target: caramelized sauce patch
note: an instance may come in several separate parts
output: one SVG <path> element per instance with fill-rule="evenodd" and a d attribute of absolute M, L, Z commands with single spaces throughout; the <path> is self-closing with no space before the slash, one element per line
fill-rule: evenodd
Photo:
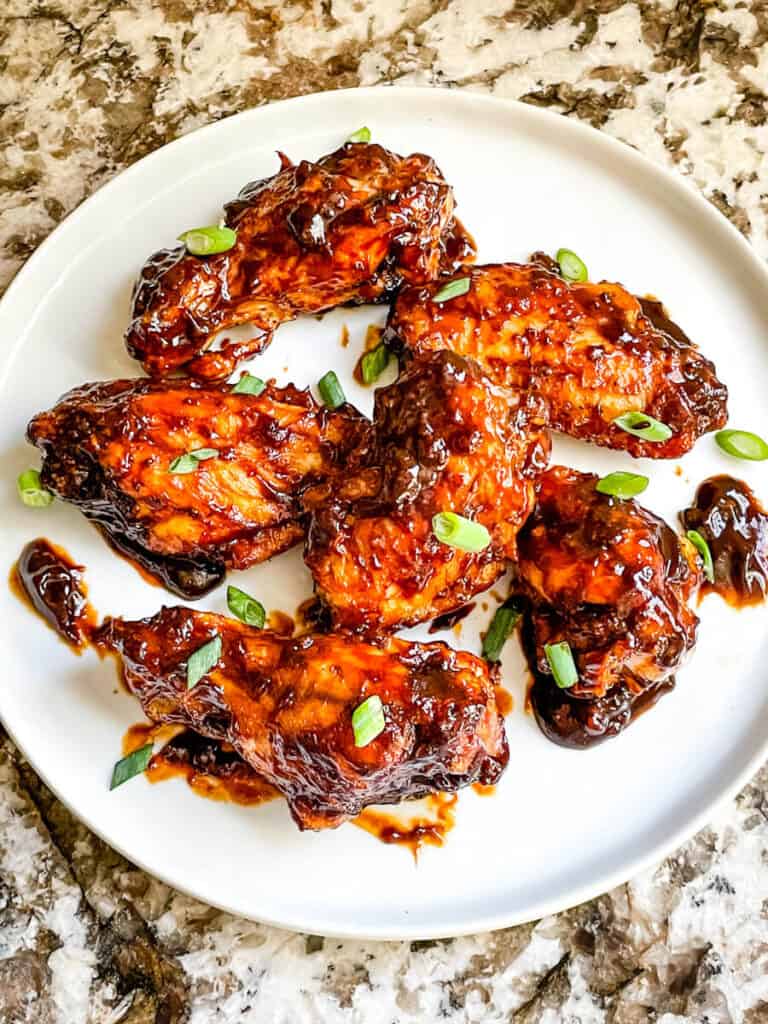
<path fill-rule="evenodd" d="M 443 630 L 448 630 L 454 627 L 470 614 L 476 606 L 476 602 L 469 602 L 468 604 L 438 616 L 430 622 L 429 631 L 430 635 Z"/>
<path fill-rule="evenodd" d="M 700 593 L 715 592 L 734 607 L 757 604 L 764 601 L 768 595 L 768 514 L 745 482 L 726 475 L 720 475 L 705 480 L 699 485 L 693 504 L 680 515 L 686 530 L 697 530 L 709 544 L 714 568 L 714 583 L 704 582 Z"/>
<path fill-rule="evenodd" d="M 455 807 L 458 799 L 457 794 L 437 793 L 418 800 L 405 803 L 396 811 L 384 811 L 377 808 L 366 808 L 352 823 L 386 844 L 395 844 L 407 847 L 416 860 L 420 849 L 423 845 L 442 846 L 448 833 L 455 825 Z"/>
<path fill-rule="evenodd" d="M 86 586 L 83 579 L 84 568 L 76 564 L 64 549 L 44 538 L 39 538 L 26 544 L 11 572 L 10 582 L 12 591 L 26 603 L 67 643 L 79 654 L 92 639 L 97 623 L 97 614 L 88 601 Z"/>

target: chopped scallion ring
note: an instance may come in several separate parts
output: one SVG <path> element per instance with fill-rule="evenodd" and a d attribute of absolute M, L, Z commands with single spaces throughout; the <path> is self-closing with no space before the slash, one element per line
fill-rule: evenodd
<path fill-rule="evenodd" d="M 555 257 L 560 267 L 561 273 L 564 279 L 573 282 L 582 282 L 588 280 L 588 272 L 585 263 L 571 250 L 564 248 L 560 248 L 557 252 Z"/>
<path fill-rule="evenodd" d="M 222 651 L 222 640 L 218 634 L 209 641 L 192 653 L 187 662 L 187 689 L 193 688 L 219 661 Z"/>
<path fill-rule="evenodd" d="M 733 429 L 719 430 L 715 435 L 715 439 L 720 448 L 728 454 L 734 457 L 754 461 L 763 461 L 768 459 L 768 443 L 758 435 L 751 432 Z"/>
<path fill-rule="evenodd" d="M 715 583 L 714 565 L 710 548 L 708 543 L 701 533 L 695 530 L 688 530 L 686 534 L 687 539 L 694 545 L 702 559 L 704 575 L 709 583 Z"/>
<path fill-rule="evenodd" d="M 484 550 L 492 542 L 489 532 L 485 526 L 452 512 L 442 512 L 435 515 L 432 520 L 432 527 L 434 535 L 444 544 L 470 552 L 478 552 Z"/>
<path fill-rule="evenodd" d="M 230 611 L 239 619 L 248 625 L 261 629 L 265 626 L 266 615 L 264 606 L 257 600 L 235 586 L 229 585 L 227 589 L 227 604 Z"/>
<path fill-rule="evenodd" d="M 364 126 L 353 133 L 348 137 L 347 142 L 354 143 L 368 143 L 371 139 L 371 133 L 369 128 Z"/>
<path fill-rule="evenodd" d="M 27 507 L 47 507 L 54 501 L 54 494 L 42 487 L 38 469 L 28 469 L 20 474 L 17 480 L 17 488 L 20 499 Z"/>
<path fill-rule="evenodd" d="M 151 759 L 153 751 L 153 744 L 149 743 L 139 748 L 117 762 L 114 766 L 109 788 L 112 790 L 145 771 Z"/>
<path fill-rule="evenodd" d="M 219 453 L 218 450 L 210 448 L 201 448 L 183 454 L 173 459 L 170 463 L 168 468 L 170 472 L 177 475 L 186 474 L 193 472 L 197 469 L 199 462 L 218 457 Z"/>
<path fill-rule="evenodd" d="M 664 442 L 673 436 L 673 431 L 664 423 L 640 411 L 630 411 L 615 418 L 612 422 L 621 429 L 644 440 L 656 443 Z"/>
<path fill-rule="evenodd" d="M 178 240 L 183 242 L 188 252 L 196 256 L 207 256 L 221 253 L 232 249 L 236 242 L 237 235 L 233 229 L 221 226 L 209 226 L 191 229 L 178 236 Z"/>
<path fill-rule="evenodd" d="M 517 597 L 511 597 L 498 607 L 484 638 L 482 646 L 482 655 L 485 660 L 492 663 L 500 660 L 502 650 L 505 643 L 520 618 L 523 608 L 522 603 Z"/>
<path fill-rule="evenodd" d="M 190 451 L 190 455 L 198 461 L 203 461 L 218 457 L 219 453 L 217 449 L 209 448 L 201 448 Z"/>
<path fill-rule="evenodd" d="M 390 359 L 390 352 L 385 342 L 381 342 L 374 348 L 368 351 L 363 356 L 361 362 L 361 372 L 364 383 L 368 385 L 374 383 L 387 367 Z"/>
<path fill-rule="evenodd" d="M 600 493 L 618 498 L 627 499 L 634 497 L 645 491 L 649 483 L 649 478 L 643 475 L 622 471 L 615 471 L 600 479 L 594 487 Z"/>
<path fill-rule="evenodd" d="M 377 695 L 372 695 L 356 708 L 352 715 L 352 726 L 354 734 L 355 747 L 364 747 L 378 737 L 385 727 L 385 720 L 381 698 Z"/>
<path fill-rule="evenodd" d="M 231 393 L 240 394 L 260 395 L 264 390 L 266 386 L 265 382 L 261 379 L 245 371 L 239 380 L 231 389 Z"/>
<path fill-rule="evenodd" d="M 326 373 L 318 382 L 318 388 L 325 405 L 332 410 L 338 408 L 346 402 L 346 397 L 335 372 L 331 370 Z"/>
<path fill-rule="evenodd" d="M 445 285 L 432 297 L 432 301 L 436 303 L 442 303 L 454 298 L 465 294 L 470 290 L 471 280 L 469 277 L 464 277 L 453 280 Z"/>
<path fill-rule="evenodd" d="M 544 652 L 555 682 L 560 689 L 567 689 L 575 685 L 579 678 L 578 673 L 569 644 L 565 640 L 557 643 L 544 645 Z"/>

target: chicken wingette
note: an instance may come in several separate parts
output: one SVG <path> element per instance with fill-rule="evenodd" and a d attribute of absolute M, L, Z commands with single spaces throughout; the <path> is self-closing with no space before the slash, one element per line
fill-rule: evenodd
<path fill-rule="evenodd" d="M 87 384 L 68 392 L 51 410 L 36 415 L 28 426 L 28 439 L 43 452 L 42 485 L 58 497 L 73 504 L 100 527 L 114 547 L 144 567 L 178 595 L 196 599 L 221 581 L 227 569 L 244 569 L 289 548 L 305 537 L 300 502 L 301 490 L 335 472 L 368 428 L 367 421 L 348 404 L 335 411 L 319 406 L 307 391 L 270 384 L 259 394 L 235 393 L 230 385 L 199 385 L 183 380 L 156 381 L 139 379 Z"/>
<path fill-rule="evenodd" d="M 134 288 L 132 320 L 125 338 L 129 352 L 150 374 L 162 376 L 182 368 L 190 375 L 208 379 L 227 377 L 241 360 L 264 349 L 276 327 L 302 313 L 318 313 L 342 304 L 386 301 L 403 281 L 423 284 L 473 257 L 473 244 L 454 217 L 454 194 L 431 157 L 419 154 L 402 157 L 375 144 L 349 143 L 314 163 L 306 160 L 294 165 L 283 156 L 281 169 L 272 177 L 246 185 L 237 198 L 225 207 L 225 224 L 236 232 L 236 241 L 230 250 L 205 257 L 190 254 L 184 246 L 160 251 L 148 260 Z M 215 333 L 246 322 L 254 327 L 255 336 L 247 342 L 224 340 L 216 351 L 208 349 Z"/>
<path fill-rule="evenodd" d="M 369 644 L 349 635 L 325 634 L 289 637 L 250 628 L 224 616 L 174 606 L 140 622 L 107 618 L 96 641 L 121 655 L 125 682 L 151 721 L 183 725 L 204 736 L 227 742 L 259 775 L 284 795 L 300 829 L 334 828 L 374 803 L 392 803 L 438 791 L 454 791 L 473 782 L 494 783 L 508 761 L 508 745 L 495 694 L 495 672 L 482 659 L 439 643 L 420 644 L 388 637 Z M 378 704 L 362 730 L 356 710 Z"/>
<path fill-rule="evenodd" d="M 540 401 L 529 395 L 514 396 L 491 383 L 477 364 L 445 350 L 416 359 L 395 383 L 376 391 L 372 431 L 349 457 L 343 476 L 306 491 L 304 502 L 310 513 L 305 556 L 318 595 L 334 627 L 372 633 L 412 625 L 458 607 L 491 584 L 505 571 L 507 560 L 516 557 L 516 534 L 534 506 L 536 479 L 548 460 L 549 442 Z M 488 529 L 489 545 L 475 553 L 442 543 L 433 531 L 433 516 L 445 512 L 454 512 Z"/>
<path fill-rule="evenodd" d="M 717 378 L 714 366 L 685 337 L 677 326 L 667 319 L 659 302 L 635 297 L 618 284 L 585 282 L 569 283 L 556 272 L 554 262 L 536 253 L 529 264 L 500 264 L 465 268 L 461 273 L 467 291 L 442 301 L 440 295 L 444 282 L 408 287 L 400 291 L 389 317 L 387 335 L 390 345 L 415 353 L 446 348 L 477 361 L 495 382 L 516 390 L 530 389 L 548 402 L 552 427 L 574 437 L 650 458 L 674 458 L 688 451 L 701 434 L 723 427 L 727 418 L 727 389 Z M 661 441 L 627 432 L 613 421 L 627 413 L 648 415 L 668 428 L 671 434 Z M 633 429 L 643 431 L 645 422 L 640 415 Z"/>
<path fill-rule="evenodd" d="M 692 545 L 633 499 L 615 498 L 596 491 L 597 476 L 557 466 L 542 475 L 536 510 L 518 537 L 517 585 L 531 601 L 523 636 L 535 678 L 530 700 L 542 730 L 558 743 L 581 747 L 621 731 L 640 710 L 673 686 L 672 675 L 695 644 L 698 619 L 689 604 L 701 582 L 700 558 Z M 562 689 L 557 685 L 545 646 L 567 643 L 579 677 L 572 686 Z"/>

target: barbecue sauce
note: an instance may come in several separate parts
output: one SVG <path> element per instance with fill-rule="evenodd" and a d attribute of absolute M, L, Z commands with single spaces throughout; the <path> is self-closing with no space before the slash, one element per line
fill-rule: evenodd
<path fill-rule="evenodd" d="M 428 632 L 431 634 L 441 631 L 451 629 L 471 613 L 475 609 L 476 602 L 471 602 L 458 608 L 437 616 L 430 624 Z"/>
<path fill-rule="evenodd" d="M 408 805 L 404 805 L 405 818 L 373 808 L 366 808 L 352 823 L 372 835 L 385 844 L 395 844 L 407 847 L 416 860 L 420 848 L 424 845 L 442 846 L 448 833 L 455 825 L 455 806 L 458 798 L 456 794 L 438 793 L 427 796 L 420 801 L 422 807 L 414 817 L 407 817 Z"/>
<path fill-rule="evenodd" d="M 76 564 L 64 549 L 44 538 L 38 538 L 25 545 L 11 573 L 11 588 L 23 600 L 69 645 L 79 654 L 90 643 L 97 623 L 97 614 L 87 600 L 87 589 L 83 579 L 84 568 Z"/>
<path fill-rule="evenodd" d="M 686 530 L 696 530 L 703 536 L 709 546 L 714 566 L 714 582 L 703 581 L 701 594 L 716 592 L 733 607 L 762 603 L 768 595 L 768 514 L 745 482 L 726 475 L 720 475 L 705 480 L 699 486 L 692 506 L 682 513 L 681 518 Z"/>

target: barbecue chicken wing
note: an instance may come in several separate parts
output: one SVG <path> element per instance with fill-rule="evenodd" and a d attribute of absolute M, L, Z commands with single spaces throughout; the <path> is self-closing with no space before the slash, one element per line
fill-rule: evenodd
<path fill-rule="evenodd" d="M 477 360 L 497 383 L 517 389 L 532 388 L 550 403 L 551 426 L 567 434 L 639 456 L 670 459 L 688 451 L 701 434 L 722 427 L 726 421 L 726 387 L 717 379 L 714 367 L 665 316 L 659 303 L 634 297 L 620 285 L 607 283 L 568 283 L 552 269 L 552 262 L 535 254 L 530 264 L 502 264 L 468 268 L 463 272 L 471 281 L 467 293 L 439 303 L 433 299 L 443 286 L 442 282 L 402 289 L 390 315 L 387 335 L 390 343 L 414 352 L 446 348 Z M 618 415 L 637 410 L 665 423 L 674 432 L 668 440 L 660 444 L 633 436 L 611 423 Z"/>
<path fill-rule="evenodd" d="M 260 395 L 233 393 L 229 386 L 199 386 L 189 382 L 136 379 L 84 385 L 67 393 L 52 410 L 38 414 L 28 426 L 28 439 L 43 452 L 42 483 L 57 496 L 78 506 L 87 517 L 99 525 L 113 546 L 138 562 L 176 594 L 196 599 L 220 582 L 227 568 L 243 569 L 289 548 L 304 537 L 299 500 L 302 489 L 334 472 L 369 425 L 350 405 L 333 412 L 317 405 L 307 390 L 269 385 Z M 207 457 L 197 462 L 188 453 L 202 450 Z M 181 456 L 183 464 L 172 471 L 171 463 Z"/>
<path fill-rule="evenodd" d="M 305 635 L 291 638 L 249 628 L 232 619 L 175 606 L 142 621 L 105 620 L 99 642 L 122 655 L 126 683 L 152 721 L 184 725 L 205 736 L 226 741 L 261 776 L 287 798 L 292 815 L 301 829 L 334 827 L 358 814 L 368 803 L 392 803 L 438 791 L 452 791 L 476 781 L 495 782 L 507 764 L 508 750 L 503 721 L 496 705 L 493 671 L 479 658 L 440 643 L 418 644 L 388 637 L 370 645 L 348 635 Z M 353 711 L 374 694 L 383 704 L 384 730 L 364 746 L 356 747 L 352 721 Z M 222 650 L 213 668 L 189 689 L 185 664 L 192 654 L 219 636 Z"/>
<path fill-rule="evenodd" d="M 145 266 L 134 290 L 132 320 L 125 339 L 129 351 L 151 375 L 166 375 L 183 367 L 188 374 L 209 379 L 227 377 L 240 360 L 265 348 L 273 329 L 301 313 L 318 313 L 341 304 L 385 301 L 402 282 L 423 283 L 473 257 L 474 245 L 453 216 L 453 193 L 432 159 L 419 153 L 404 158 L 375 144 L 349 143 L 315 163 L 305 160 L 294 166 L 284 157 L 282 169 L 272 177 L 246 185 L 236 200 L 225 206 L 226 224 L 237 231 L 237 241 L 231 251 L 200 259 L 181 247 L 156 253 Z M 259 336 L 245 343 L 223 343 L 220 351 L 205 351 L 214 333 L 244 323 L 252 323 Z"/>
<path fill-rule="evenodd" d="M 305 505 L 311 512 L 305 555 L 319 595 L 335 627 L 365 632 L 390 630 L 419 622 L 458 607 L 494 582 L 516 554 L 516 534 L 534 506 L 536 477 L 548 460 L 549 442 L 540 401 L 528 395 L 513 395 L 491 383 L 477 364 L 444 350 L 416 359 L 395 383 L 376 391 L 373 432 L 352 455 L 343 477 L 306 492 Z M 480 553 L 470 553 L 441 543 L 432 532 L 433 515 L 450 510 L 487 526 L 492 543 Z"/>
<path fill-rule="evenodd" d="M 660 519 L 633 501 L 608 497 L 596 491 L 597 476 L 555 466 L 542 476 L 536 511 L 519 535 L 517 572 L 520 585 L 532 601 L 524 636 L 535 678 L 531 696 L 533 707 L 542 730 L 559 744 L 583 746 L 619 732 L 641 710 L 673 685 L 671 676 L 695 642 L 698 618 L 687 604 L 702 580 L 696 550 Z M 568 642 L 579 674 L 578 682 L 568 690 L 556 687 L 543 645 Z"/>

